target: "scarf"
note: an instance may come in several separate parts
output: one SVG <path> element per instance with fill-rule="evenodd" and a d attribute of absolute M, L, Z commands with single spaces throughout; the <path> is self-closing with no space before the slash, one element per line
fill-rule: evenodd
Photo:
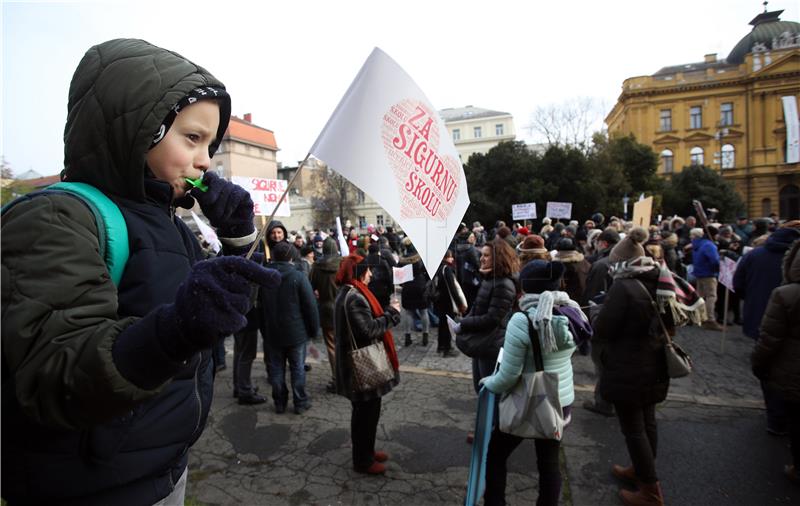
<path fill-rule="evenodd" d="M 675 326 L 683 326 L 689 323 L 699 326 L 706 318 L 706 311 L 705 302 L 687 281 L 671 272 L 663 260 L 656 261 L 648 257 L 640 257 L 627 261 L 619 262 L 611 266 L 610 271 L 614 279 L 633 278 L 655 269 L 659 270 L 658 280 L 656 292 L 656 298 L 660 313 L 670 310 Z"/>
<path fill-rule="evenodd" d="M 576 309 L 584 321 L 589 322 L 586 316 L 582 311 L 578 303 L 569 298 L 568 293 L 561 291 L 545 291 L 540 294 L 527 294 L 523 297 L 537 305 L 537 313 L 534 321 L 537 325 L 542 341 L 543 351 L 550 352 L 558 351 L 558 349 L 552 324 L 553 310 L 554 306 L 566 306 Z"/>
<path fill-rule="evenodd" d="M 374 317 L 382 316 L 384 313 L 383 309 L 373 294 L 366 285 L 357 279 L 353 279 L 350 284 L 360 292 L 367 300 Z M 383 336 L 383 341 L 387 355 L 395 371 L 399 371 L 399 363 L 397 353 L 395 348 L 393 336 L 388 327 Z"/>

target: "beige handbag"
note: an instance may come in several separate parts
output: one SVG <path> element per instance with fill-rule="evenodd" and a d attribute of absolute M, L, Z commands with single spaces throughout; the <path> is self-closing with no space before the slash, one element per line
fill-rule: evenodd
<path fill-rule="evenodd" d="M 680 378 L 689 375 L 692 371 L 693 367 L 693 363 L 689 355 L 676 343 L 672 340 L 660 315 L 658 307 L 646 287 L 637 279 L 636 281 L 648 296 L 659 320 L 664 335 L 666 340 L 664 346 L 666 363 L 668 376 L 671 378 Z"/>
<path fill-rule="evenodd" d="M 395 378 L 395 372 L 389 360 L 382 340 L 375 340 L 372 344 L 358 349 L 350 324 L 347 307 L 347 303 L 352 289 L 345 298 L 345 315 L 351 340 L 351 347 L 350 356 L 353 373 L 353 390 L 360 392 L 374 390 Z"/>

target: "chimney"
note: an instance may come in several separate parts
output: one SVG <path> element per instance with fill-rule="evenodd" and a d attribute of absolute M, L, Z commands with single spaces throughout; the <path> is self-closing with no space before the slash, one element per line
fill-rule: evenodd
<path fill-rule="evenodd" d="M 704 62 L 707 63 L 713 63 L 717 61 L 717 55 L 716 53 L 712 53 L 710 54 L 706 54 L 704 57 Z"/>
<path fill-rule="evenodd" d="M 243 118 L 245 122 L 252 123 L 252 117 L 251 113 L 245 113 Z"/>

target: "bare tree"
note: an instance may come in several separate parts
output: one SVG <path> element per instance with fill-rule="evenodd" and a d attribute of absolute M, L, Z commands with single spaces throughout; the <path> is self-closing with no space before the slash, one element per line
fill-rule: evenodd
<path fill-rule="evenodd" d="M 314 207 L 314 219 L 317 225 L 328 227 L 334 223 L 336 216 L 340 217 L 343 223 L 356 215 L 354 208 L 357 202 L 358 189 L 344 177 L 327 167 L 323 166 L 316 169 L 312 179 L 313 192 L 311 196 L 311 200 Z"/>
<path fill-rule="evenodd" d="M 604 110 L 600 100 L 592 97 L 578 97 L 561 103 L 544 105 L 536 108 L 527 127 L 532 136 L 538 136 L 540 140 L 553 145 L 571 145 L 586 150 L 590 147 L 592 134 L 603 129 Z"/>

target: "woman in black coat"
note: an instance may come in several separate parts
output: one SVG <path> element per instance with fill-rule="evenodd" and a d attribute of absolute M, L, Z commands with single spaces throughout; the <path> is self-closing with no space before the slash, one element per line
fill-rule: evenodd
<path fill-rule="evenodd" d="M 342 259 L 336 278 L 337 284 L 341 287 L 335 301 L 336 383 L 337 393 L 348 398 L 352 403 L 351 428 L 353 467 L 358 472 L 369 474 L 382 474 L 386 471 L 383 462 L 389 458 L 385 452 L 375 450 L 375 442 L 381 407 L 381 398 L 399 383 L 399 366 L 390 328 L 396 326 L 400 319 L 399 308 L 397 304 L 382 308 L 368 287 L 372 266 L 360 256 L 354 254 Z M 367 391 L 356 391 L 354 387 L 352 363 L 350 357 L 354 341 L 357 349 L 370 345 L 377 340 L 383 340 L 389 360 L 395 370 L 395 378 L 375 389 Z"/>
<path fill-rule="evenodd" d="M 468 314 L 461 320 L 456 329 L 460 340 L 480 340 L 488 343 L 481 352 L 472 356 L 473 380 L 475 391 L 479 392 L 479 380 L 493 373 L 499 350 L 503 343 L 506 325 L 516 298 L 516 285 L 513 279 L 514 274 L 518 272 L 518 259 L 513 248 L 504 239 L 496 238 L 481 248 L 480 269 L 482 280 L 474 303 Z"/>
<path fill-rule="evenodd" d="M 639 485 L 640 489 L 635 493 L 625 490 L 620 492 L 624 504 L 663 504 L 663 498 L 655 468 L 655 460 L 657 449 L 657 431 L 654 406 L 666 398 L 669 385 L 664 352 L 665 338 L 654 307 L 659 271 L 658 265 L 650 258 L 645 256 L 641 245 L 626 238 L 612 250 L 610 257 L 612 264 L 611 270 L 614 280 L 595 322 L 594 340 L 602 343 L 600 359 L 603 367 L 598 386 L 601 396 L 614 405 L 633 465 L 626 468 L 614 464 L 612 471 L 615 476 L 624 481 Z M 672 331 L 671 312 L 660 315 L 668 329 Z"/>

